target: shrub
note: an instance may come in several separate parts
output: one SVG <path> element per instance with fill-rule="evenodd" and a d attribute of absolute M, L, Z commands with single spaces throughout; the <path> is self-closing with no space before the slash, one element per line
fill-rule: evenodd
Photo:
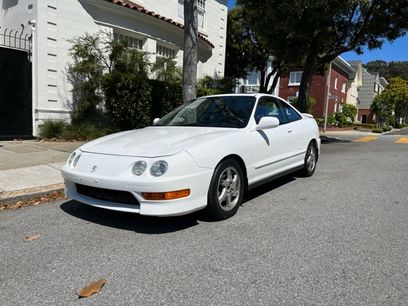
<path fill-rule="evenodd" d="M 228 86 L 225 79 L 215 79 L 209 76 L 205 76 L 205 77 L 199 80 L 197 84 L 197 97 L 226 93 L 227 91 L 227 86 Z"/>
<path fill-rule="evenodd" d="M 106 135 L 114 132 L 114 130 L 105 128 L 101 128 L 89 123 L 83 123 L 85 124 L 80 124 L 66 125 L 62 133 L 62 138 L 65 140 L 83 140 L 85 141 L 95 139 Z"/>
<path fill-rule="evenodd" d="M 66 123 L 65 122 L 60 120 L 55 120 L 47 119 L 43 121 L 43 122 L 39 127 L 39 134 L 41 138 L 49 139 L 53 138 L 57 138 L 61 137 L 62 134 L 65 127 L 66 127 Z"/>
<path fill-rule="evenodd" d="M 354 123 L 353 125 L 356 127 L 366 128 L 368 129 L 372 129 L 376 126 L 374 124 L 362 123 Z"/>
<path fill-rule="evenodd" d="M 334 115 L 336 121 L 336 125 L 341 127 L 345 127 L 350 125 L 350 122 L 347 117 L 343 112 L 336 112 Z"/>
<path fill-rule="evenodd" d="M 345 116 L 350 123 L 354 123 L 357 113 L 357 107 L 351 104 L 344 104 L 342 111 Z"/>
<path fill-rule="evenodd" d="M 379 127 L 375 128 L 371 131 L 374 133 L 383 133 L 383 129 Z"/>
<path fill-rule="evenodd" d="M 309 113 L 313 113 L 313 107 L 316 102 L 316 100 L 312 97 L 308 97 L 307 104 L 307 112 Z M 292 104 L 295 108 L 299 109 L 298 100 L 299 99 L 295 99 L 291 101 L 291 106 Z"/>
<path fill-rule="evenodd" d="M 106 69 L 107 55 L 104 51 L 108 42 L 102 38 L 101 32 L 95 35 L 85 34 L 85 35 L 71 40 L 72 45 L 70 52 L 73 62 L 67 69 L 67 77 L 72 86 L 72 102 L 70 106 L 72 113 L 71 118 L 73 123 L 85 122 L 98 122 L 100 114 L 102 114 L 101 107 L 103 103 L 103 95 L 101 90 L 101 86 L 104 70 Z"/>
<path fill-rule="evenodd" d="M 114 47 L 112 53 L 115 54 L 114 59 L 114 67 L 110 73 L 105 75 L 103 82 L 103 88 L 105 95 L 105 104 L 106 108 L 114 126 L 121 130 L 125 130 L 144 127 L 150 123 L 151 89 L 148 82 L 147 73 L 148 65 L 144 54 L 134 49 L 128 48 L 119 45 Z"/>
<path fill-rule="evenodd" d="M 149 83 L 152 89 L 151 94 L 152 99 L 151 103 L 151 107 L 150 122 L 156 118 L 160 118 L 178 106 L 182 104 L 182 90 L 181 83 L 172 83 L 155 80 L 150 80 Z"/>
<path fill-rule="evenodd" d="M 324 118 L 315 118 L 316 121 L 319 127 L 323 127 L 324 125 Z"/>
<path fill-rule="evenodd" d="M 332 116 L 328 116 L 327 121 L 327 125 L 330 126 L 337 126 L 337 121 L 334 115 L 330 115 Z"/>

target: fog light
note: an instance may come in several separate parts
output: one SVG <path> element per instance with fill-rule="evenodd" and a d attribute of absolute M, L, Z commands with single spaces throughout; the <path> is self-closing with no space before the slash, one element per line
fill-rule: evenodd
<path fill-rule="evenodd" d="M 143 197 L 147 200 L 172 200 L 187 197 L 190 195 L 190 189 L 185 189 L 181 190 L 168 192 L 160 192 L 162 193 L 154 192 L 156 193 L 144 192 L 142 193 Z"/>

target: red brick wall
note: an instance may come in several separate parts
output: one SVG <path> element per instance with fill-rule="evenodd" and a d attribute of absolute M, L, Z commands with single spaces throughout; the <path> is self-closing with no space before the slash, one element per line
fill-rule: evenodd
<path fill-rule="evenodd" d="M 309 92 L 309 96 L 314 98 L 317 101 L 313 108 L 312 113 L 316 118 L 320 118 L 324 117 L 324 110 L 326 95 L 326 78 L 327 74 L 323 75 L 313 75 L 311 86 Z M 342 72 L 338 70 L 336 66 L 332 66 L 330 92 L 332 96 L 337 96 L 337 111 L 339 111 L 339 105 L 346 102 L 348 86 L 348 79 L 346 75 Z M 282 76 L 280 80 L 279 92 L 279 96 L 286 100 L 292 96 L 296 96 L 299 91 L 299 86 L 289 86 L 289 74 L 287 74 Z M 335 99 L 332 98 L 329 100 L 328 113 L 329 116 L 334 113 L 335 102 L 336 103 Z M 342 94 L 341 90 L 342 82 L 346 82 L 346 92 Z M 337 89 L 334 88 L 336 77 L 337 79 Z M 301 71 L 301 69 L 293 69 L 290 71 Z"/>
<path fill-rule="evenodd" d="M 362 123 L 374 123 L 373 118 L 374 114 L 372 113 L 370 109 L 359 109 L 358 111 L 358 115 L 357 120 L 361 122 Z M 366 122 L 363 122 L 362 117 L 364 114 L 366 117 Z"/>

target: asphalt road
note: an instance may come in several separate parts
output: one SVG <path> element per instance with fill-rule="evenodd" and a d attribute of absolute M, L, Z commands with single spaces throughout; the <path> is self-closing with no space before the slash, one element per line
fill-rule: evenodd
<path fill-rule="evenodd" d="M 341 142 L 324 144 L 320 161 L 315 175 L 310 178 L 288 177 L 256 189 L 234 218 L 220 222 L 211 222 L 199 214 L 176 218 L 149 218 L 97 209 L 72 201 L 58 202 L 12 211 L 0 211 L 0 305 L 290 305 L 408 305 L 408 144 L 395 144 L 396 136 L 381 136 L 378 140 L 367 143 Z M 107 283 L 101 292 L 87 299 L 78 300 L 76 295 L 82 287 L 100 277 L 107 278 Z M 40 234 L 39 240 L 25 242 L 25 235 Z"/>
<path fill-rule="evenodd" d="M 387 135 L 408 135 L 408 128 L 402 128 L 404 129 L 400 129 L 400 130 L 388 133 Z"/>

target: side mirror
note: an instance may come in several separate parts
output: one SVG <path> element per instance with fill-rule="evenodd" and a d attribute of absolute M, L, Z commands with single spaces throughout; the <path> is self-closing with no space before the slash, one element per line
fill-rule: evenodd
<path fill-rule="evenodd" d="M 279 119 L 275 117 L 267 116 L 263 117 L 262 117 L 256 127 L 256 130 L 262 130 L 274 128 L 278 127 L 280 124 Z"/>
<path fill-rule="evenodd" d="M 156 118 L 153 120 L 153 124 L 156 124 L 160 119 L 161 118 Z"/>

